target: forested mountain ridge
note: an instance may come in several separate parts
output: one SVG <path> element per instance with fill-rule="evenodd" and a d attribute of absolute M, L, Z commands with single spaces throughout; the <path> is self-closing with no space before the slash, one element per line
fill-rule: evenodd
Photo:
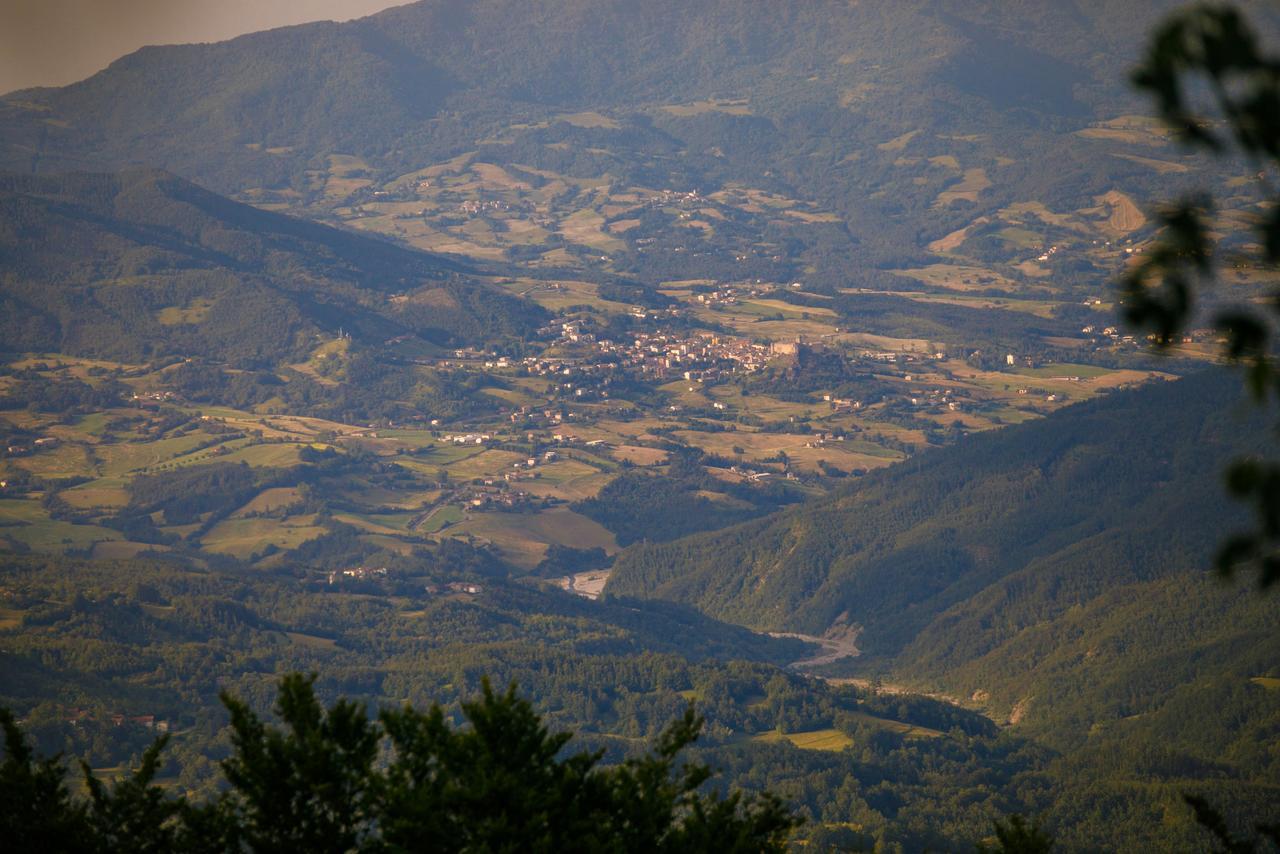
<path fill-rule="evenodd" d="M 13 168 L 56 169 L 82 165 L 91 158 L 117 166 L 147 158 L 226 189 L 253 174 L 277 179 L 297 170 L 299 160 L 335 151 L 395 158 L 414 146 L 439 150 L 461 126 L 459 110 L 492 120 L 499 109 L 631 107 L 766 89 L 768 78 L 780 74 L 797 81 L 821 71 L 817 98 L 840 97 L 840 86 L 864 86 L 847 97 L 855 103 L 904 96 L 916 101 L 950 94 L 995 107 L 1027 108 L 1049 115 L 1080 115 L 1088 103 L 1113 100 L 1125 50 L 1170 3 L 1090 3 L 1087 10 L 1038 1 L 1012 21 L 993 5 L 908 3 L 854 5 L 826 0 L 783 7 L 766 2 L 628 3 L 606 0 L 570 3 L 469 3 L 427 0 L 347 24 L 317 23 L 257 33 L 219 44 L 144 48 L 85 81 L 59 90 L 26 90 L 6 98 L 5 162 Z M 1038 63 L 1039 73 L 1014 92 L 999 80 Z"/>
<path fill-rule="evenodd" d="M 1145 32 L 1172 2 L 1030 3 L 1011 16 L 1000 4 L 862 3 L 816 0 L 795 4 L 714 0 L 636 4 L 607 0 L 523 3 L 428 0 L 344 24 L 318 23 L 253 34 L 222 43 L 144 48 L 72 87 L 19 91 L 0 100 L 0 166 L 25 172 L 156 164 L 236 197 L 305 206 L 318 216 L 376 186 L 395 194 L 391 181 L 466 154 L 493 163 L 641 188 L 710 191 L 739 187 L 757 188 L 817 206 L 820 218 L 774 226 L 766 241 L 804 255 L 811 274 L 828 280 L 849 263 L 898 264 L 927 256 L 926 245 L 1013 203 L 1039 202 L 1056 211 L 1091 209 L 1096 197 L 1118 187 L 1130 193 L 1183 181 L 1187 166 L 1158 149 L 1166 141 L 1124 118 L 1138 107 L 1122 81 Z M 614 257 L 611 263 L 640 273 L 652 260 Z"/>
<path fill-rule="evenodd" d="M 544 315 L 540 308 L 477 282 L 456 262 L 238 203 L 160 170 L 133 170 L 114 174 L 76 173 L 54 176 L 0 174 L 0 267 L 4 349 L 11 351 L 55 352 L 128 361 L 167 356 L 200 356 L 243 366 L 269 366 L 286 357 L 303 358 L 320 336 L 332 338 L 342 331 L 374 344 L 397 335 L 419 336 L 427 342 L 473 342 L 506 333 L 528 333 Z"/>
<path fill-rule="evenodd" d="M 1013 689 L 1002 692 L 994 685 L 1019 673 L 1026 677 L 1054 647 L 1048 642 L 1029 654 L 1042 636 L 1065 640 L 1106 635 L 1101 625 L 1131 594 L 1152 602 L 1142 619 L 1154 619 L 1165 596 L 1170 579 L 1201 575 L 1222 532 L 1245 523 L 1242 509 L 1220 498 L 1218 474 L 1225 460 L 1257 448 L 1256 414 L 1241 412 L 1231 383 L 1212 373 L 1071 407 L 1051 419 L 976 437 L 874 474 L 840 493 L 741 526 L 668 543 L 636 546 L 619 556 L 607 590 L 619 594 L 653 596 L 691 604 L 712 615 L 762 629 L 821 633 L 836 624 L 860 625 L 859 646 L 870 656 L 893 660 L 896 670 L 932 683 L 998 693 L 1004 712 L 1018 699 Z M 1275 616 L 1273 606 L 1260 606 L 1254 617 L 1235 626 L 1240 632 L 1256 632 Z M 1248 598 L 1223 606 L 1229 610 L 1249 604 Z M 1194 628 L 1181 634 L 1195 644 Z"/>
<path fill-rule="evenodd" d="M 1217 535 L 1240 511 L 1221 501 L 1208 501 L 1220 466 L 1249 435 L 1233 423 L 1235 395 L 1229 384 L 1208 374 L 1189 381 L 1123 393 L 1065 410 L 1059 417 L 968 438 L 956 447 L 928 453 L 868 477 L 837 494 L 746 525 L 669 544 L 638 546 L 620 558 L 609 586 L 617 593 L 652 595 L 689 602 L 713 614 L 761 629 L 822 632 L 842 615 L 863 626 L 862 647 L 877 654 L 896 654 L 939 613 L 1016 570 L 1066 552 L 1093 538 L 1153 541 L 1156 531 L 1169 539 L 1159 547 L 1183 569 L 1203 566 Z M 1167 571 L 1160 560 L 1148 559 L 1126 571 L 1133 580 Z M 1175 524 L 1181 518 L 1195 518 L 1195 524 Z M 1117 583 L 1112 575 L 1094 582 Z"/>
<path fill-rule="evenodd" d="M 666 543 L 633 546 L 618 557 L 606 593 L 657 597 L 693 605 L 714 616 L 760 629 L 808 632 L 855 627 L 862 655 L 820 667 L 826 675 L 888 682 L 891 690 L 938 691 L 1062 752 L 1057 774 L 1090 781 L 1095 815 L 1114 810 L 1115 821 L 1139 823 L 1137 805 L 1195 790 L 1262 816 L 1279 769 L 1267 748 L 1280 724 L 1278 606 L 1243 583 L 1224 584 L 1205 571 L 1223 534 L 1248 523 L 1245 509 L 1222 498 L 1220 472 L 1226 460 L 1266 447 L 1262 418 L 1241 402 L 1230 377 L 1215 371 L 1075 405 L 1047 419 L 977 436 L 866 477 L 845 491 L 736 527 Z M 1093 842 L 1063 833 L 1060 842 L 1089 847 Z"/>

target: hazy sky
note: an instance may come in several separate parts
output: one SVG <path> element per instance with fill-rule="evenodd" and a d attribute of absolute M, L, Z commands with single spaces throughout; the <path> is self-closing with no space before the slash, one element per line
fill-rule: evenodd
<path fill-rule="evenodd" d="M 63 85 L 88 77 L 116 59 L 145 45 L 216 41 L 263 29 L 315 20 L 344 20 L 369 14 L 410 0 L 0 0 L 0 93 L 37 85 Z"/>

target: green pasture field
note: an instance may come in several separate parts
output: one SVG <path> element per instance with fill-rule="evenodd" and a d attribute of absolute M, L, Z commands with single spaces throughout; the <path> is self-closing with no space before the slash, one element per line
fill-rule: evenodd
<path fill-rule="evenodd" d="M 601 525 L 564 507 L 557 507 L 537 513 L 476 513 L 450 530 L 451 535 L 472 535 L 492 542 L 503 558 L 522 569 L 531 569 L 545 557 L 547 546 L 553 543 L 581 549 L 600 547 L 611 555 L 619 550 L 614 536 Z"/>
<path fill-rule="evenodd" d="M 418 528 L 418 532 L 430 534 L 439 532 L 447 526 L 459 523 L 464 519 L 464 512 L 460 506 L 451 504 L 436 509 Z"/>
<path fill-rule="evenodd" d="M 263 518 L 223 520 L 202 538 L 202 546 L 209 551 L 227 553 L 243 559 L 271 544 L 285 550 L 291 549 L 327 533 L 325 528 L 314 525 L 315 516 L 289 517 L 283 520 Z"/>
<path fill-rule="evenodd" d="M 800 749 L 839 752 L 853 745 L 853 740 L 837 729 L 823 729 L 803 732 L 783 733 L 775 730 L 753 736 L 749 739 L 754 742 L 767 743 L 789 742 Z"/>

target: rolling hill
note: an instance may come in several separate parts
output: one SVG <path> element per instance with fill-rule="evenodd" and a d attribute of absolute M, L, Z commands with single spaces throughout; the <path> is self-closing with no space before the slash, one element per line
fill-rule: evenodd
<path fill-rule="evenodd" d="M 927 245 L 1013 203 L 1037 203 L 1056 211 L 1093 208 L 1095 198 L 1119 187 L 1132 194 L 1185 184 L 1188 167 L 1163 137 L 1126 118 L 1140 108 L 1124 81 L 1151 26 L 1173 2 L 1024 3 L 1013 15 L 1000 3 L 850 3 L 820 0 L 782 6 L 762 0 L 632 3 L 615 0 L 536 2 L 426 0 L 345 24 L 319 23 L 257 33 L 219 44 L 148 47 L 71 87 L 14 92 L 0 100 L 0 166 L 25 173 L 156 165 L 238 198 L 298 206 L 319 217 L 346 203 L 370 201 L 368 193 L 465 154 L 493 164 L 636 188 L 712 191 L 747 188 L 813 204 L 820 213 L 775 224 L 763 240 L 803 259 L 797 269 L 833 277 L 852 262 L 892 265 L 928 256 Z M 633 249 L 615 267 L 641 273 L 653 265 Z"/>
<path fill-rule="evenodd" d="M 0 175 L 0 301 L 0 335 L 6 350 L 62 353 L 133 362 L 162 357 L 197 356 L 243 367 L 265 367 L 310 351 L 318 337 L 332 338 L 340 331 L 371 344 L 396 336 L 416 336 L 426 343 L 470 343 L 505 334 L 525 334 L 544 317 L 539 307 L 484 285 L 458 263 L 344 231 L 239 204 L 161 170 L 133 170 L 114 174 L 76 173 L 54 176 Z"/>

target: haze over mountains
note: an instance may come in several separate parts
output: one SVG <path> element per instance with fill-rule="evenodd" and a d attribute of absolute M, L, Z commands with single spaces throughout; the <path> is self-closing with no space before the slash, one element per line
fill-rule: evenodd
<path fill-rule="evenodd" d="M 806 3 L 781 9 L 770 3 L 438 3 L 410 5 L 346 24 L 312 24 L 255 34 L 220 44 L 147 48 L 68 88 L 11 94 L 0 117 L 0 164 L 15 170 L 113 169 L 134 164 L 164 167 L 221 192 L 277 194 L 281 199 L 314 199 L 329 156 L 337 152 L 365 160 L 371 177 L 392 178 L 481 147 L 491 157 L 583 176 L 607 172 L 614 181 L 707 190 L 729 181 L 790 190 L 841 216 L 853 239 L 830 238 L 862 261 L 920 250 L 915 237 L 954 219 L 927 212 L 942 188 L 958 181 L 995 187 L 980 207 L 1050 195 L 1081 203 L 1125 178 L 1150 185 L 1151 167 L 1097 156 L 1116 140 L 1067 136 L 1094 121 L 1133 112 L 1137 103 L 1123 81 L 1147 29 L 1171 3 L 1029 4 L 1011 18 L 1000 5 Z M 573 114 L 603 109 L 609 120 L 574 123 Z"/>
<path fill-rule="evenodd" d="M 692 701 L 709 719 L 704 748 L 734 786 L 775 789 L 809 820 L 796 840 L 816 846 L 967 850 L 1005 813 L 1035 814 L 1067 850 L 1192 848 L 1205 842 L 1181 796 L 1203 792 L 1241 824 L 1265 818 L 1280 782 L 1277 603 L 1205 575 L 1215 543 L 1246 516 L 1220 492 L 1221 467 L 1272 442 L 1200 328 L 1160 358 L 1119 324 L 1112 283 L 1157 235 L 1152 204 L 1195 186 L 1217 188 L 1229 247 L 1264 207 L 1256 168 L 1186 154 L 1125 82 L 1150 30 L 1176 3 L 676 0 L 428 0 L 348 23 L 303 24 L 211 44 L 143 48 L 74 86 L 11 93 L 0 101 L 0 704 L 14 706 L 40 740 L 110 774 L 153 734 L 105 724 L 111 712 L 173 721 L 178 787 L 207 793 L 224 731 L 216 693 L 227 686 L 263 709 L 278 672 L 319 671 L 321 691 L 382 704 L 460 702 L 482 679 L 516 680 L 553 722 L 624 758 Z M 1215 300 L 1256 301 L 1278 284 L 1273 270 L 1232 268 Z M 1280 26 L 1274 8 L 1253 5 L 1263 28 Z"/>

